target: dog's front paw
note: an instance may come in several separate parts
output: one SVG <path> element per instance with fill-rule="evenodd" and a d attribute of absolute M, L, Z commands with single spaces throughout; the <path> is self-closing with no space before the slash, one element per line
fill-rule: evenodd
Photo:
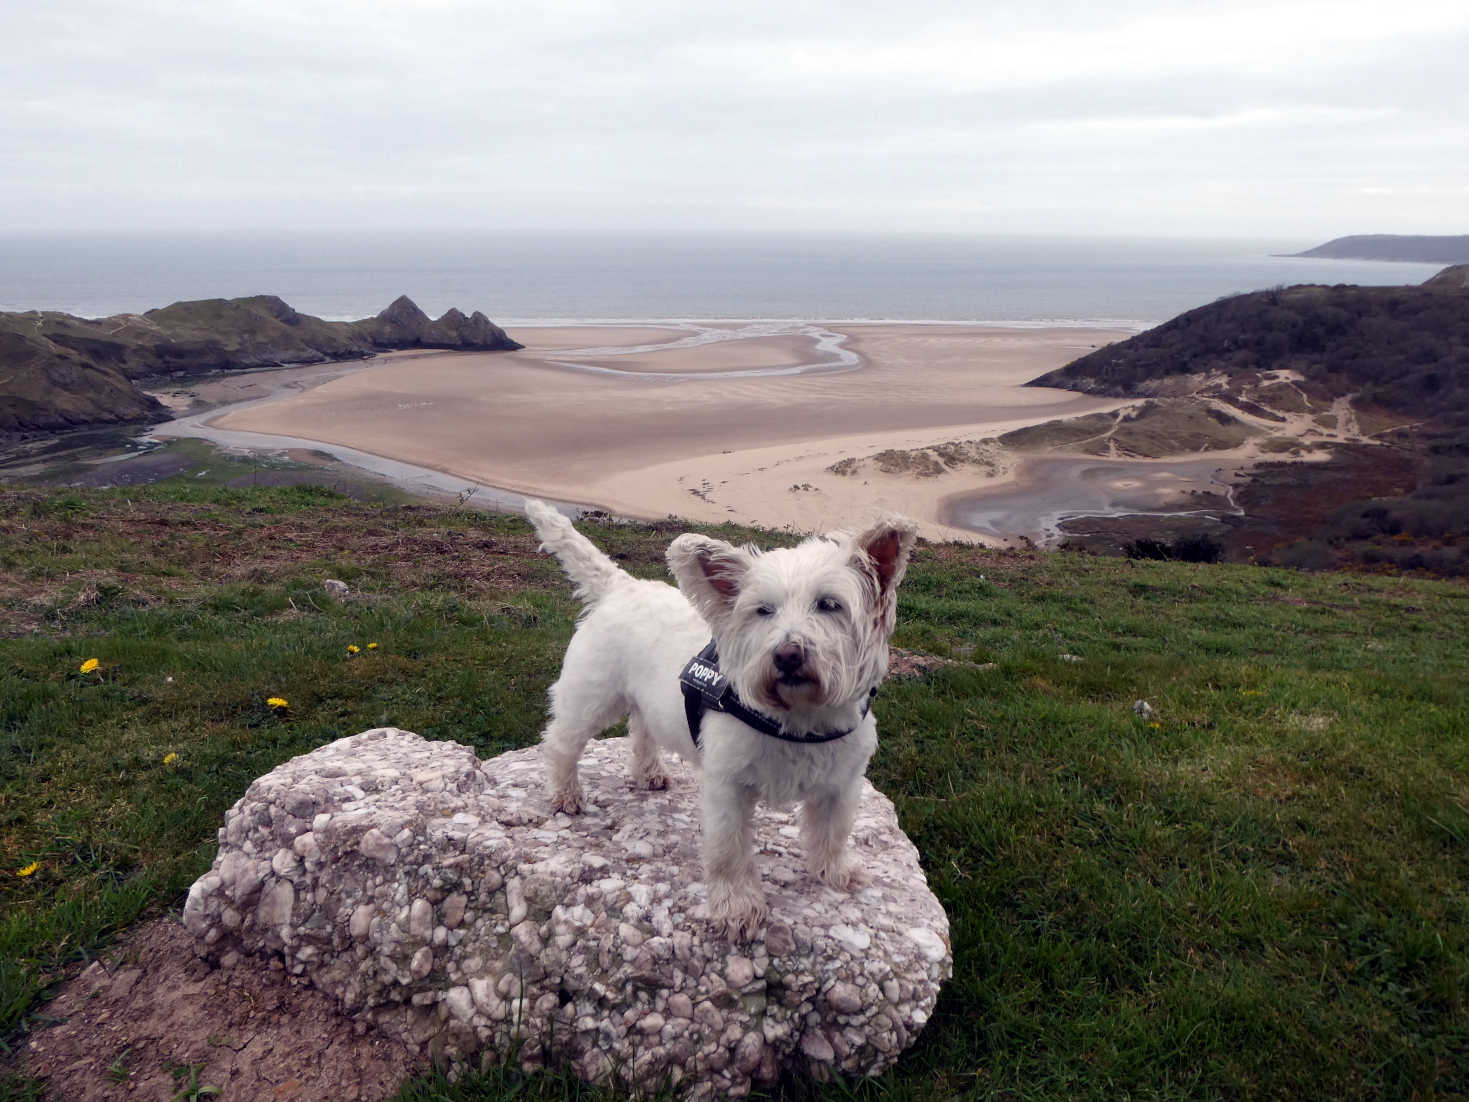
<path fill-rule="evenodd" d="M 868 882 L 868 876 L 865 870 L 855 861 L 848 859 L 842 859 L 825 866 L 812 868 L 812 873 L 824 883 L 840 891 L 853 892 L 859 889 Z"/>
<path fill-rule="evenodd" d="M 749 940 L 764 923 L 769 913 L 768 903 L 758 886 L 752 887 L 715 883 L 710 885 L 709 912 L 710 920 L 716 931 L 731 941 L 740 942 Z"/>
<path fill-rule="evenodd" d="M 640 774 L 636 777 L 637 787 L 646 790 L 666 790 L 670 785 L 670 776 L 660 768 Z"/>
<path fill-rule="evenodd" d="M 549 800 L 553 812 L 563 812 L 569 815 L 578 815 L 584 810 L 584 799 L 580 786 L 575 786 L 550 789 Z"/>
<path fill-rule="evenodd" d="M 715 923 L 727 940 L 738 943 L 749 941 L 764 924 L 769 912 L 768 906 L 762 897 L 758 903 L 738 912 L 732 912 L 720 922 Z"/>

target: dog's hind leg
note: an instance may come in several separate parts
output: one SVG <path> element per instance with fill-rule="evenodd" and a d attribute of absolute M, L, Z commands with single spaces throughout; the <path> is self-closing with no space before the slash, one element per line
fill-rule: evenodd
<path fill-rule="evenodd" d="M 542 751 L 548 767 L 548 797 L 554 811 L 579 814 L 584 806 L 584 799 L 577 772 L 577 766 L 586 743 L 626 713 L 626 706 L 620 698 L 608 698 L 604 687 L 569 681 L 564 675 L 550 690 L 552 718 L 542 733 Z"/>
<path fill-rule="evenodd" d="M 664 768 L 657 744 L 649 734 L 641 714 L 634 708 L 629 713 L 627 723 L 633 757 L 632 766 L 633 780 L 637 787 L 649 790 L 659 790 L 668 788 L 669 777 Z"/>

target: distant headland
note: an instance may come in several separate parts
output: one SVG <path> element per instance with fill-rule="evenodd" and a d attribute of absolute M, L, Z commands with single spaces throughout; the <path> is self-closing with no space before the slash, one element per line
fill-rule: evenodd
<path fill-rule="evenodd" d="M 240 298 L 187 301 L 144 312 L 90 320 L 55 311 L 0 312 L 0 432 L 50 431 L 85 425 L 166 419 L 166 410 L 134 382 L 149 375 L 186 374 L 367 358 L 381 351 L 421 348 L 485 351 L 513 350 L 523 347 L 479 311 L 468 316 L 453 308 L 435 321 L 404 295 L 373 318 L 339 323 L 299 313 L 277 296 L 263 295 Z"/>
<path fill-rule="evenodd" d="M 1443 264 L 1469 264 L 1469 235 L 1442 236 L 1374 234 L 1339 237 L 1304 252 L 1282 255 L 1305 258 L 1345 259 Z"/>

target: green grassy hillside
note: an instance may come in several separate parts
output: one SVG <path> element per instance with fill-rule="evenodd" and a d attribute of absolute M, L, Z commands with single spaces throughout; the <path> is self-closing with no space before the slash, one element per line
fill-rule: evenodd
<path fill-rule="evenodd" d="M 895 643 L 948 663 L 885 686 L 877 706 L 882 741 L 870 777 L 892 799 L 951 918 L 956 972 L 918 1044 L 885 1079 L 854 1088 L 859 1098 L 1443 1098 L 1469 1095 L 1469 601 L 1469 588 L 1450 583 L 922 545 L 905 582 Z M 482 756 L 533 743 L 576 610 L 567 585 L 519 520 L 438 507 L 354 503 L 317 487 L 229 490 L 191 473 L 169 484 L 99 492 L 0 491 L 0 1023 L 13 1049 L 46 1014 L 47 989 L 148 914 L 179 908 L 188 885 L 209 866 L 222 814 L 252 780 L 289 756 L 384 723 L 473 745 Z M 549 1074 L 508 1085 L 502 1075 L 412 1084 L 403 1098 L 602 1097 Z M 634 573 L 658 577 L 674 526 L 612 526 L 590 531 Z M 790 1086 L 784 1097 L 850 1097 L 847 1088 Z M 323 594 L 327 576 L 353 587 L 347 602 Z"/>
<path fill-rule="evenodd" d="M 1180 376 L 1236 376 L 1286 370 L 1300 374 L 1309 393 L 1352 398 L 1359 409 L 1388 411 L 1399 424 L 1406 418 L 1434 422 L 1440 429 L 1469 424 L 1469 293 L 1458 287 L 1433 285 L 1412 287 L 1298 286 L 1234 296 L 1191 310 L 1153 329 L 1098 350 L 1030 383 L 1118 396 L 1150 394 Z"/>
<path fill-rule="evenodd" d="M 80 353 L 52 343 L 32 333 L 6 329 L 0 319 L 0 434 L 21 431 L 60 430 L 81 426 L 134 422 L 163 416 L 163 406 L 109 366 L 99 366 Z"/>

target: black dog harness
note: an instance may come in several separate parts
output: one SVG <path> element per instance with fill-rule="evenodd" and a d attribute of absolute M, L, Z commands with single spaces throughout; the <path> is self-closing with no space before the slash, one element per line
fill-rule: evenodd
<path fill-rule="evenodd" d="M 679 677 L 690 734 L 695 746 L 699 747 L 702 716 L 707 709 L 731 715 L 764 734 L 788 742 L 811 744 L 830 742 L 852 733 L 856 728 L 833 732 L 809 732 L 798 734 L 786 732 L 778 722 L 748 707 L 738 696 L 726 677 L 720 672 L 715 642 L 711 640 L 700 652 L 687 663 Z M 862 703 L 861 714 L 864 719 L 870 710 L 871 701 L 878 691 L 875 685 Z"/>

